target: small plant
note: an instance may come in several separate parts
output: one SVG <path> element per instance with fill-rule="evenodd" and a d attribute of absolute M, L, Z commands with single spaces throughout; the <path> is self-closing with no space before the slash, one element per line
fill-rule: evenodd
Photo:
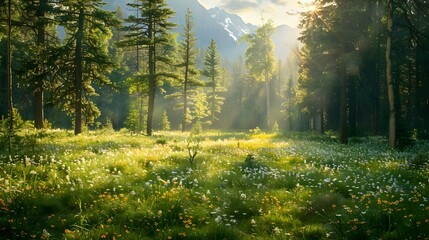
<path fill-rule="evenodd" d="M 272 132 L 275 133 L 279 133 L 280 131 L 279 126 L 277 121 L 276 120 L 272 128 Z"/>
<path fill-rule="evenodd" d="M 187 144 L 187 148 L 189 156 L 189 161 L 190 165 L 194 165 L 193 164 L 197 155 L 201 150 L 202 149 L 201 144 L 202 141 L 200 137 L 195 137 L 192 133 L 189 139 L 188 137 Z"/>
<path fill-rule="evenodd" d="M 248 154 L 245 160 L 245 166 L 247 167 L 251 167 L 255 166 L 256 162 L 256 156 L 252 154 Z"/>
<path fill-rule="evenodd" d="M 171 124 L 168 118 L 167 112 L 165 111 L 164 111 L 161 122 L 161 129 L 164 131 L 169 131 L 171 128 Z"/>
<path fill-rule="evenodd" d="M 419 153 L 421 154 L 417 154 L 414 158 L 409 161 L 409 166 L 412 168 L 418 169 L 425 168 L 428 166 L 429 166 L 429 153 Z"/>
<path fill-rule="evenodd" d="M 248 131 L 250 132 L 250 133 L 255 135 L 263 133 L 262 132 L 262 130 L 258 127 L 255 128 Z"/>
<path fill-rule="evenodd" d="M 14 123 L 10 124 L 10 118 L 6 119 L 0 119 L 0 150 L 7 150 L 10 156 L 15 147 L 19 147 L 23 139 L 21 135 L 20 136 L 20 131 L 24 129 L 31 129 L 31 124 L 23 120 L 20 114 L 17 109 L 13 109 L 13 122 Z"/>
<path fill-rule="evenodd" d="M 156 142 L 156 144 L 163 145 L 163 146 L 167 144 L 167 139 L 165 138 L 160 138 L 162 139 L 157 139 Z"/>
<path fill-rule="evenodd" d="M 192 134 L 196 135 L 200 135 L 203 131 L 202 123 L 199 121 L 197 121 L 193 126 L 191 131 L 192 133 Z"/>

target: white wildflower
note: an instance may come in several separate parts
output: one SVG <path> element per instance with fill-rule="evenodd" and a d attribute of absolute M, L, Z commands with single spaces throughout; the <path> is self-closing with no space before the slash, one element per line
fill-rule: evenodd
<path fill-rule="evenodd" d="M 251 222 L 252 226 L 256 226 L 256 221 L 253 219 L 251 219 Z"/>
<path fill-rule="evenodd" d="M 280 229 L 277 227 L 276 226 L 273 230 L 273 233 L 277 235 L 279 235 L 281 233 L 282 229 Z"/>
<path fill-rule="evenodd" d="M 45 240 L 46 239 L 50 237 L 50 233 L 45 229 L 43 229 L 42 236 Z"/>

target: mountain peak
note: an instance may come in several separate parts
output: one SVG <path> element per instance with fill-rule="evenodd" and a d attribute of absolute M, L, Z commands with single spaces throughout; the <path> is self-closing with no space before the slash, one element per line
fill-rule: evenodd
<path fill-rule="evenodd" d="M 246 24 L 242 19 L 242 18 L 235 14 L 231 14 L 225 11 L 225 10 L 218 7 L 216 7 L 208 10 L 209 15 L 216 21 L 216 23 L 223 27 L 224 30 L 228 32 L 229 36 L 237 42 L 241 37 L 252 32 L 256 29 L 256 26 L 250 24 Z"/>

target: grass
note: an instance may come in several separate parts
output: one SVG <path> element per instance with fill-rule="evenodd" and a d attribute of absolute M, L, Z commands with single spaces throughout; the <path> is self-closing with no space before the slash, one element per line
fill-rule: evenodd
<path fill-rule="evenodd" d="M 199 141 L 196 157 L 190 161 L 189 148 L 189 135 L 176 132 L 159 132 L 153 138 L 110 131 L 89 132 L 75 137 L 70 132 L 57 130 L 41 133 L 31 148 L 17 148 L 15 156 L 0 155 L 0 239 L 429 239 L 429 172 L 428 167 L 429 143 L 422 141 L 407 151 L 393 151 L 386 148 L 385 139 L 376 137 L 357 139 L 347 146 L 339 145 L 333 137 L 325 137 L 312 134 L 290 134 L 283 136 L 259 132 L 251 134 L 239 133 L 207 132 L 198 137 Z"/>

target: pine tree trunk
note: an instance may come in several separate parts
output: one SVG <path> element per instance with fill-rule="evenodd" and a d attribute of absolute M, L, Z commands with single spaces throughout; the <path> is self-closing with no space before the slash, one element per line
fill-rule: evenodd
<path fill-rule="evenodd" d="M 347 78 L 345 72 L 344 66 L 340 66 L 340 72 L 339 76 L 340 80 L 340 130 L 339 128 L 340 136 L 340 143 L 343 144 L 347 144 L 348 142 L 347 129 Z M 339 64 L 343 65 L 343 62 Z"/>
<path fill-rule="evenodd" d="M 138 115 L 139 113 L 136 129 L 137 130 L 143 131 L 144 111 L 144 103 L 143 90 L 140 89 L 140 84 L 137 84 L 137 97 L 139 102 L 138 109 Z M 136 47 L 136 71 L 138 75 L 140 72 L 140 48 L 138 44 Z"/>
<path fill-rule="evenodd" d="M 348 82 L 349 85 L 347 89 L 348 91 L 349 112 L 348 120 L 349 118 L 348 124 L 349 130 L 348 132 L 350 137 L 355 137 L 357 134 L 357 123 L 356 119 L 357 115 L 356 91 L 356 77 L 352 76 L 351 76 L 349 81 Z"/>
<path fill-rule="evenodd" d="M 75 96 L 76 100 L 75 105 L 75 129 L 74 134 L 77 135 L 82 133 L 82 107 L 83 103 L 82 102 L 83 80 L 82 45 L 83 36 L 84 20 L 84 10 L 82 6 L 79 12 L 78 29 L 76 41 L 75 58 Z"/>
<path fill-rule="evenodd" d="M 211 108 L 211 122 L 212 126 L 213 126 L 215 119 L 215 106 L 216 96 L 215 98 L 216 91 L 216 87 L 215 76 L 212 76 L 212 84 L 213 82 L 212 91 Z"/>
<path fill-rule="evenodd" d="M 42 79 L 38 79 L 35 85 L 34 96 L 35 104 L 34 108 L 35 128 L 38 129 L 44 129 L 44 88 Z M 39 22 L 39 25 L 37 31 L 37 44 L 39 49 L 43 49 L 45 44 L 45 24 L 39 21 L 44 21 L 46 5 L 48 0 L 40 0 L 39 7 L 37 14 Z M 44 72 L 45 68 L 42 62 L 39 71 Z"/>
<path fill-rule="evenodd" d="M 152 136 L 153 132 L 152 126 L 153 122 L 153 118 L 155 105 L 156 83 L 156 73 L 155 56 L 156 46 L 153 40 L 154 36 L 155 29 L 154 28 L 154 20 L 151 15 L 149 21 L 150 23 L 148 27 L 149 38 L 153 42 L 149 45 L 149 49 L 148 53 L 149 57 L 148 62 L 149 60 L 149 90 L 148 97 L 149 97 L 148 101 L 147 126 L 146 131 L 148 136 Z"/>
<path fill-rule="evenodd" d="M 391 53 L 392 45 L 392 41 L 393 19 L 393 0 L 388 0 L 387 19 L 387 31 L 386 54 L 386 74 L 387 86 L 389 105 L 390 112 L 389 123 L 389 148 L 395 148 L 396 138 L 396 117 L 395 102 L 394 89 L 392 73 Z"/>
<path fill-rule="evenodd" d="M 13 92 L 12 83 L 12 59 L 11 45 L 12 23 L 11 16 L 12 12 L 11 7 L 11 1 L 13 0 L 9 0 L 8 3 L 8 30 L 7 51 L 7 77 L 8 99 L 8 106 L 9 124 L 8 129 L 9 127 L 9 132 L 12 133 L 13 131 L 14 114 L 13 113 L 13 100 L 12 96 Z M 11 149 L 11 144 L 10 133 L 9 135 L 9 140 L 8 138 L 9 146 L 9 152 Z"/>
<path fill-rule="evenodd" d="M 269 87 L 270 83 L 268 73 L 268 71 L 266 71 L 265 76 L 265 81 L 266 99 L 266 105 L 267 109 L 266 113 L 267 115 L 266 117 L 267 121 L 267 125 L 268 129 L 271 129 L 272 124 L 271 123 L 271 102 L 270 85 Z"/>
<path fill-rule="evenodd" d="M 418 128 L 418 124 L 416 124 L 416 111 L 419 95 L 417 91 L 418 81 L 419 78 L 420 80 L 420 54 L 421 48 L 420 50 L 420 46 L 417 42 L 417 45 L 415 49 L 415 62 L 414 75 L 413 77 L 412 68 L 412 64 L 410 64 L 410 71 L 408 96 L 407 117 L 407 121 L 409 125 L 410 130 L 413 130 L 414 128 Z"/>
<path fill-rule="evenodd" d="M 182 123 L 182 132 L 184 132 L 186 131 L 187 119 L 188 98 L 188 94 L 187 96 L 188 90 L 188 71 L 189 65 L 188 60 L 189 52 L 187 48 L 187 50 L 186 57 L 184 82 L 183 101 L 184 105 Z"/>
<path fill-rule="evenodd" d="M 1 53 L 0 64 L 0 119 L 5 119 L 8 115 L 8 84 L 8 79 L 7 75 L 8 63 L 7 55 L 7 41 L 0 41 L 0 50 L 2 54 Z"/>
<path fill-rule="evenodd" d="M 325 113 L 324 106 L 324 97 L 322 96 L 320 100 L 320 132 L 322 135 L 325 131 L 325 123 L 324 125 L 325 120 L 324 115 L 325 115 L 324 111 Z"/>

